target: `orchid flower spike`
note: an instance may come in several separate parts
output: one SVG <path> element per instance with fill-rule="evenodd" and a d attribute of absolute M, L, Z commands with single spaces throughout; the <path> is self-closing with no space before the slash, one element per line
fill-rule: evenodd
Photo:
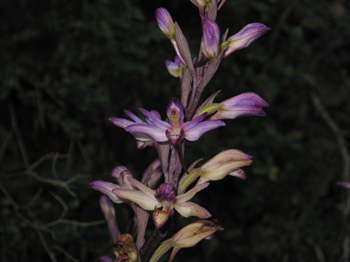
<path fill-rule="evenodd" d="M 222 102 L 218 104 L 212 104 L 204 108 L 201 113 L 206 113 L 210 114 L 215 113 L 214 115 L 210 117 L 211 120 L 228 119 L 234 119 L 239 117 L 248 116 L 264 116 L 266 115 L 262 108 L 269 106 L 267 102 L 258 95 L 251 92 L 247 92 L 242 94 L 235 96 Z"/>
<path fill-rule="evenodd" d="M 223 228 L 209 221 L 201 220 L 190 224 L 184 227 L 180 230 L 171 238 L 162 242 L 151 258 L 149 262 L 157 262 L 169 249 L 173 248 L 172 252 L 170 256 L 169 262 L 173 261 L 178 251 L 182 248 L 187 248 L 195 246 L 199 242 L 204 239 L 210 239 L 215 232 L 219 230 L 223 230 Z"/>
<path fill-rule="evenodd" d="M 208 120 L 201 122 L 207 114 L 203 114 L 192 120 L 184 123 L 184 114 L 182 106 L 179 100 L 173 97 L 168 106 L 167 113 L 169 123 L 161 120 L 149 111 L 141 108 L 140 111 L 144 114 L 148 121 L 148 123 L 140 123 L 131 124 L 124 129 L 133 134 L 143 135 L 145 137 L 150 137 L 156 141 L 161 142 L 165 142 L 170 141 L 172 145 L 175 145 L 184 139 L 191 141 L 196 141 L 205 133 L 221 126 L 225 126 L 224 122 L 217 120 Z"/>
<path fill-rule="evenodd" d="M 224 57 L 226 57 L 235 51 L 249 46 L 250 44 L 262 35 L 267 31 L 271 29 L 270 28 L 260 23 L 252 23 L 247 25 L 237 33 L 234 35 L 228 38 L 228 40 L 223 43 L 222 46 L 225 50 L 224 55 Z"/>

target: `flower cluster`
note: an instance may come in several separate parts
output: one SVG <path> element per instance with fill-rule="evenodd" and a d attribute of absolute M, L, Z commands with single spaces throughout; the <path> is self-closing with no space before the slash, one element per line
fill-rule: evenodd
<path fill-rule="evenodd" d="M 159 27 L 172 44 L 176 54 L 174 61 L 166 60 L 165 64 L 170 74 L 180 80 L 181 98 L 170 98 L 166 113 L 167 118 L 163 121 L 160 113 L 154 110 L 139 109 L 143 116 L 141 118 L 130 111 L 124 110 L 129 119 L 113 117 L 109 118 L 112 123 L 133 135 L 136 140 L 137 148 L 153 147 L 157 150 L 158 156 L 145 171 L 141 180 L 137 180 L 125 166 L 118 166 L 112 172 L 115 183 L 98 180 L 91 183 L 92 188 L 102 193 L 100 204 L 114 243 L 114 251 L 116 258 L 113 260 L 108 257 L 100 257 L 98 261 L 158 261 L 168 250 L 172 249 L 169 261 L 173 261 L 175 256 L 180 249 L 194 246 L 201 240 L 211 238 L 214 233 L 223 228 L 208 220 L 212 215 L 207 209 L 192 201 L 195 195 L 209 186 L 214 181 L 223 179 L 228 175 L 244 179 L 246 175 L 241 168 L 252 164 L 252 156 L 236 149 L 229 149 L 219 153 L 200 166 L 198 160 L 187 168 L 185 158 L 185 145 L 198 139 L 207 132 L 226 125 L 224 121 L 246 116 L 265 116 L 264 108 L 269 104 L 255 93 L 249 92 L 237 95 L 218 103 L 213 103 L 219 91 L 211 95 L 199 105 L 203 91 L 215 73 L 221 61 L 235 51 L 246 47 L 270 29 L 261 23 L 250 23 L 237 33 L 227 38 L 227 31 L 221 36 L 219 26 L 215 21 L 218 12 L 225 0 L 190 0 L 198 9 L 202 25 L 202 35 L 198 58 L 193 59 L 186 39 L 180 27 L 165 8 L 156 9 L 155 15 Z M 113 203 L 129 205 L 134 213 L 133 226 L 126 234 L 122 234 L 116 224 Z M 195 217 L 201 219 L 182 228 L 170 238 L 166 239 L 177 214 L 184 218 Z M 150 216 L 153 221 L 152 232 L 149 236 L 146 230 Z"/>

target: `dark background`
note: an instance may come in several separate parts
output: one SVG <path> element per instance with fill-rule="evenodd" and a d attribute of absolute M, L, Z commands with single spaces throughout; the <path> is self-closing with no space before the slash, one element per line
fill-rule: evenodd
<path fill-rule="evenodd" d="M 165 108 L 170 98 L 180 94 L 178 80 L 169 75 L 164 65 L 164 59 L 174 59 L 175 53 L 169 41 L 158 28 L 154 16 L 157 7 L 165 7 L 179 24 L 188 40 L 195 58 L 200 43 L 201 27 L 197 9 L 189 1 L 91 0 L 60 1 L 56 0 L 1 0 L 0 5 L 0 142 L 0 202 L 0 261 L 92 261 L 100 255 L 112 255 L 112 243 L 98 205 L 99 193 L 90 189 L 88 183 L 97 179 L 111 181 L 110 172 L 116 165 L 126 165 L 138 179 L 156 155 L 152 147 L 137 151 L 133 137 L 107 120 L 111 116 L 124 117 L 123 108 L 136 113 L 139 107 L 158 110 L 165 118 Z M 246 24 L 259 21 L 273 29 L 247 48 L 234 53 L 222 61 L 218 71 L 204 93 L 204 98 L 218 90 L 222 90 L 216 101 L 221 101 L 245 91 L 256 92 L 270 104 L 265 118 L 247 117 L 227 122 L 227 127 L 213 131 L 205 135 L 187 150 L 187 163 L 202 157 L 208 159 L 224 149 L 236 148 L 254 156 L 253 164 L 246 168 L 247 180 L 228 177 L 221 181 L 211 183 L 210 187 L 198 194 L 196 201 L 208 209 L 226 230 L 217 233 L 211 241 L 203 241 L 194 248 L 181 250 L 176 261 L 224 261 L 341 262 L 347 221 L 342 214 L 350 202 L 346 202 L 346 191 L 335 183 L 349 178 L 349 157 L 348 146 L 350 119 L 350 71 L 350 3 L 345 0 L 268 0 L 227 0 L 217 19 L 222 32 L 229 27 L 229 36 L 237 32 Z M 117 205 L 117 219 L 122 231 L 126 226 L 129 211 L 125 205 Z M 179 219 L 184 224 L 193 220 Z"/>

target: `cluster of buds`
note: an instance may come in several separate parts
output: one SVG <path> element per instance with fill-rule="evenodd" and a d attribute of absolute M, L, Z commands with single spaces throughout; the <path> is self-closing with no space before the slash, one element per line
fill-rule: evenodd
<path fill-rule="evenodd" d="M 224 4 L 225 0 L 190 0 L 198 9 L 202 25 L 202 37 L 199 50 L 198 58 L 192 59 L 188 43 L 178 23 L 174 22 L 168 11 L 164 8 L 156 9 L 155 16 L 160 29 L 171 42 L 176 54 L 174 61 L 166 60 L 165 65 L 171 75 L 180 79 L 181 98 L 171 98 L 166 111 L 167 119 L 163 121 L 160 113 L 155 110 L 147 110 L 141 107 L 142 118 L 125 109 L 125 113 L 130 119 L 112 117 L 108 119 L 114 124 L 132 134 L 136 140 L 137 148 L 142 149 L 149 145 L 157 150 L 158 157 L 145 171 L 140 181 L 134 178 L 131 172 L 124 166 L 115 167 L 111 175 L 116 179 L 115 183 L 100 180 L 91 182 L 92 188 L 103 193 L 100 201 L 114 245 L 115 260 L 102 256 L 98 261 L 121 261 L 156 262 L 169 250 L 173 248 L 169 261 L 173 261 L 176 254 L 180 249 L 194 246 L 203 239 L 210 239 L 216 231 L 223 229 L 207 219 L 213 216 L 207 209 L 191 201 L 197 193 L 207 188 L 212 181 L 224 179 L 228 175 L 243 179 L 247 176 L 241 168 L 252 164 L 252 156 L 235 149 L 229 149 L 219 153 L 200 166 L 198 160 L 187 167 L 185 159 L 185 144 L 198 140 L 204 133 L 226 125 L 224 121 L 246 116 L 265 116 L 263 108 L 269 105 L 259 95 L 249 92 L 237 95 L 218 103 L 213 103 L 219 91 L 211 95 L 201 104 L 198 103 L 205 88 L 215 73 L 221 61 L 235 51 L 247 47 L 270 28 L 258 23 L 250 23 L 237 33 L 227 38 L 228 30 L 222 35 L 215 20 L 219 10 Z M 122 234 L 116 224 L 115 214 L 113 203 L 119 204 L 124 203 L 130 206 L 134 213 L 133 226 Z M 184 218 L 195 217 L 202 219 L 181 229 L 171 237 L 166 239 L 169 231 L 174 225 L 176 213 Z M 146 231 L 150 217 L 153 218 L 153 232 L 148 236 Z"/>

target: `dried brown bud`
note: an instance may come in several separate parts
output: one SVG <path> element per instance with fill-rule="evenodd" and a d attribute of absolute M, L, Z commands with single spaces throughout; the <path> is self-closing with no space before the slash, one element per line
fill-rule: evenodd
<path fill-rule="evenodd" d="M 138 258 L 138 252 L 134 243 L 133 238 L 130 234 L 123 234 L 114 245 L 113 248 L 116 258 L 114 261 L 117 262 L 137 262 Z"/>

